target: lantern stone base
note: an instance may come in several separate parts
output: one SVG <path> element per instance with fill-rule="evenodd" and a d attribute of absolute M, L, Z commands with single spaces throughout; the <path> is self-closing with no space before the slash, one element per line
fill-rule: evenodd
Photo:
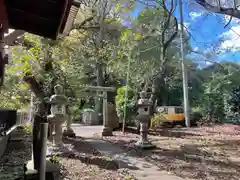
<path fill-rule="evenodd" d="M 69 153 L 73 151 L 74 147 L 72 144 L 64 144 L 64 145 L 60 147 L 56 147 L 49 143 L 47 147 L 46 157 L 49 158 L 53 157 L 54 156 L 60 156 L 65 153 Z"/>
<path fill-rule="evenodd" d="M 66 116 L 61 114 L 51 114 L 47 116 L 47 119 L 50 125 L 49 131 L 50 135 L 49 139 L 53 142 L 51 143 L 57 146 L 62 146 L 63 142 L 62 141 L 63 132 L 62 131 L 62 125 L 66 120 Z"/>
<path fill-rule="evenodd" d="M 113 136 L 112 129 L 108 127 L 103 127 L 102 134 L 102 136 Z"/>
<path fill-rule="evenodd" d="M 66 137 L 76 137 L 76 135 L 73 130 L 72 128 L 68 128 L 70 129 L 65 129 L 63 133 L 63 136 Z"/>
<path fill-rule="evenodd" d="M 60 180 L 60 165 L 56 163 L 53 163 L 48 160 L 47 159 L 46 166 L 46 179 L 44 180 Z M 32 161 L 28 161 L 26 165 L 26 171 L 24 177 L 25 175 L 24 179 L 27 180 L 36 180 L 38 179 L 37 175 L 38 171 L 33 168 L 33 161 L 31 160 Z"/>
<path fill-rule="evenodd" d="M 154 149 L 157 147 L 154 145 L 149 141 L 143 141 L 141 140 L 137 142 L 136 141 L 135 146 L 142 149 L 147 149 L 145 150 L 150 149 Z"/>

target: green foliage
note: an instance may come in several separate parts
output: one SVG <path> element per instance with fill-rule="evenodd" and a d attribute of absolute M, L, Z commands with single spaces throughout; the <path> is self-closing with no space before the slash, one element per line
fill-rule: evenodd
<path fill-rule="evenodd" d="M 124 116 L 125 102 L 125 98 L 126 86 L 121 86 L 123 87 L 118 88 L 116 97 L 115 98 L 116 108 L 117 114 L 121 121 L 122 119 L 123 121 Z M 126 122 L 130 122 L 131 121 L 133 116 L 135 115 L 136 111 L 136 103 L 134 95 L 134 91 L 130 88 L 128 88 L 128 92 L 126 107 Z"/>
<path fill-rule="evenodd" d="M 225 116 L 229 114 L 231 107 L 234 103 L 234 99 L 231 103 L 231 97 L 236 97 L 237 91 L 233 91 L 240 85 L 239 74 L 240 76 L 239 71 L 240 70 L 239 65 L 231 63 L 222 63 L 221 67 L 210 66 L 205 69 L 201 70 L 199 70 L 198 75 L 204 82 L 202 86 L 203 91 L 199 96 L 198 94 L 199 100 L 199 108 L 201 109 L 201 113 L 206 116 L 207 115 L 216 120 L 217 121 L 221 121 Z"/>
<path fill-rule="evenodd" d="M 118 115 L 122 121 L 124 114 L 125 92 L 126 86 L 120 87 L 121 81 L 126 78 L 128 62 L 130 61 L 129 84 L 126 113 L 126 119 L 130 121 L 136 113 L 136 93 L 141 90 L 140 84 L 144 81 L 150 90 L 152 80 L 155 79 L 159 80 L 157 96 L 159 105 L 182 105 L 183 101 L 181 65 L 179 59 L 179 33 L 175 38 L 167 47 L 166 53 L 163 58 L 163 47 L 166 46 L 166 40 L 175 30 L 175 20 L 174 16 L 170 17 L 168 27 L 166 23 L 168 18 L 166 11 L 162 8 L 144 8 L 140 15 L 133 19 L 126 17 L 133 9 L 135 4 L 134 1 L 123 0 L 119 1 L 112 1 L 114 9 L 104 17 L 104 23 L 97 22 L 101 19 L 97 16 L 89 23 L 93 28 L 79 28 L 72 31 L 70 36 L 62 38 L 56 41 L 52 41 L 27 33 L 25 35 L 23 44 L 11 47 L 12 55 L 12 62 L 6 66 L 6 70 L 5 83 L 1 90 L 0 103 L 0 107 L 13 108 L 20 108 L 28 106 L 31 93 L 27 84 L 21 80 L 27 74 L 33 74 L 39 80 L 44 80 L 43 87 L 47 95 L 51 95 L 52 91 L 52 86 L 57 83 L 61 83 L 64 87 L 66 95 L 71 97 L 82 98 L 82 89 L 78 87 L 85 85 L 92 85 L 113 86 L 118 88 L 117 95 L 114 93 L 109 93 L 109 101 L 115 101 Z M 240 65 L 233 63 L 221 63 L 221 66 L 215 64 L 203 69 L 190 69 L 198 64 L 197 63 L 187 59 L 187 63 L 189 75 L 189 99 L 196 112 L 204 115 L 208 115 L 222 119 L 227 114 L 233 105 L 239 111 L 239 102 L 238 91 L 235 89 L 240 86 Z M 77 103 L 70 107 L 73 118 L 78 117 L 82 108 L 81 103 Z M 184 51 L 187 53 L 191 50 L 188 34 L 186 32 L 184 38 L 186 43 Z M 102 14 L 103 9 L 98 6 L 94 7 L 88 4 L 98 14 Z M 122 20 L 131 22 L 131 25 L 126 27 L 121 24 Z M 86 103 L 85 108 L 91 106 L 95 103 Z M 52 68 L 46 70 L 46 64 L 50 64 Z M 163 31 L 163 27 L 167 27 L 164 35 Z M 94 99 L 94 95 L 90 95 Z"/>
<path fill-rule="evenodd" d="M 27 134 L 31 134 L 32 132 L 32 125 L 28 124 L 23 126 L 25 134 L 26 133 Z"/>
<path fill-rule="evenodd" d="M 191 119 L 191 123 L 192 125 L 196 125 L 199 124 L 202 118 L 202 114 L 199 112 L 192 112 L 190 115 Z"/>
<path fill-rule="evenodd" d="M 166 118 L 162 115 L 164 114 L 158 113 L 157 114 L 153 114 L 155 115 L 151 118 L 150 123 L 151 121 L 151 128 L 158 127 L 162 126 L 165 121 L 166 123 Z"/>
<path fill-rule="evenodd" d="M 234 112 L 232 113 L 239 112 L 240 108 L 240 87 L 235 87 L 237 88 L 234 88 L 232 92 L 230 92 L 228 100 L 228 103 L 230 107 L 230 111 Z"/>
<path fill-rule="evenodd" d="M 55 164 L 59 164 L 60 160 L 59 159 L 56 155 L 53 155 L 49 160 L 51 163 Z"/>

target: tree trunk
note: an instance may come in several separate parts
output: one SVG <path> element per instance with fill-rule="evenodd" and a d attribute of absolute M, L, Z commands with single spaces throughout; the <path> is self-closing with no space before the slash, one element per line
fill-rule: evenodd
<path fill-rule="evenodd" d="M 149 100 L 150 100 L 154 105 L 157 99 L 157 95 L 160 93 L 164 83 L 164 79 L 166 75 L 166 67 L 165 67 L 167 62 L 166 53 L 166 48 L 162 44 L 160 55 L 160 60 L 162 63 L 160 69 L 161 67 L 160 71 L 153 80 L 151 89 L 152 91 L 151 90 L 151 95 Z M 162 101 L 163 100 L 159 101 L 162 102 Z"/>
<path fill-rule="evenodd" d="M 31 76 L 25 76 L 23 80 L 28 84 L 31 90 L 34 94 L 36 98 L 38 101 L 37 105 L 36 110 L 34 113 L 33 125 L 33 129 L 32 133 L 33 137 L 32 144 L 33 142 L 33 153 L 34 169 L 39 170 L 40 159 L 41 147 L 39 146 L 40 144 L 40 124 L 42 123 L 46 123 L 47 121 L 47 105 L 44 101 L 45 94 L 44 93 L 42 90 L 42 87 L 39 82 L 36 81 L 35 77 Z"/>

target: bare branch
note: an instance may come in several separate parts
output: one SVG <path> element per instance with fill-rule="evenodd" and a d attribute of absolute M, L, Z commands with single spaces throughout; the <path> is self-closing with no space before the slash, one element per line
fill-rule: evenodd
<path fill-rule="evenodd" d="M 232 16 L 231 16 L 229 21 L 228 22 L 224 27 L 225 28 L 230 24 L 232 20 Z"/>
<path fill-rule="evenodd" d="M 175 23 L 175 30 L 173 34 L 171 36 L 164 44 L 164 45 L 165 50 L 176 37 L 178 33 L 178 24 L 177 19 L 178 18 L 174 17 Z"/>
<path fill-rule="evenodd" d="M 213 60 L 208 59 L 204 59 L 204 61 L 210 62 L 214 64 L 216 64 L 222 67 L 223 69 L 224 67 L 224 66 L 217 62 Z M 191 50 L 192 53 L 194 53 L 204 56 L 202 53 L 202 52 Z"/>

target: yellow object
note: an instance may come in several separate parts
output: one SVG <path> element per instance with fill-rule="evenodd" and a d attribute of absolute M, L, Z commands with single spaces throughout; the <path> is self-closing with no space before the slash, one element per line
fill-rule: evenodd
<path fill-rule="evenodd" d="M 159 128 L 163 123 L 172 122 L 180 122 L 184 121 L 185 117 L 184 118 L 183 108 L 179 106 L 159 106 L 161 107 L 157 107 L 156 111 L 157 111 L 153 118 L 151 120 L 151 129 Z"/>
<path fill-rule="evenodd" d="M 180 113 L 182 114 L 163 114 L 164 118 L 165 116 L 166 121 L 180 121 L 184 120 L 184 113 Z"/>

